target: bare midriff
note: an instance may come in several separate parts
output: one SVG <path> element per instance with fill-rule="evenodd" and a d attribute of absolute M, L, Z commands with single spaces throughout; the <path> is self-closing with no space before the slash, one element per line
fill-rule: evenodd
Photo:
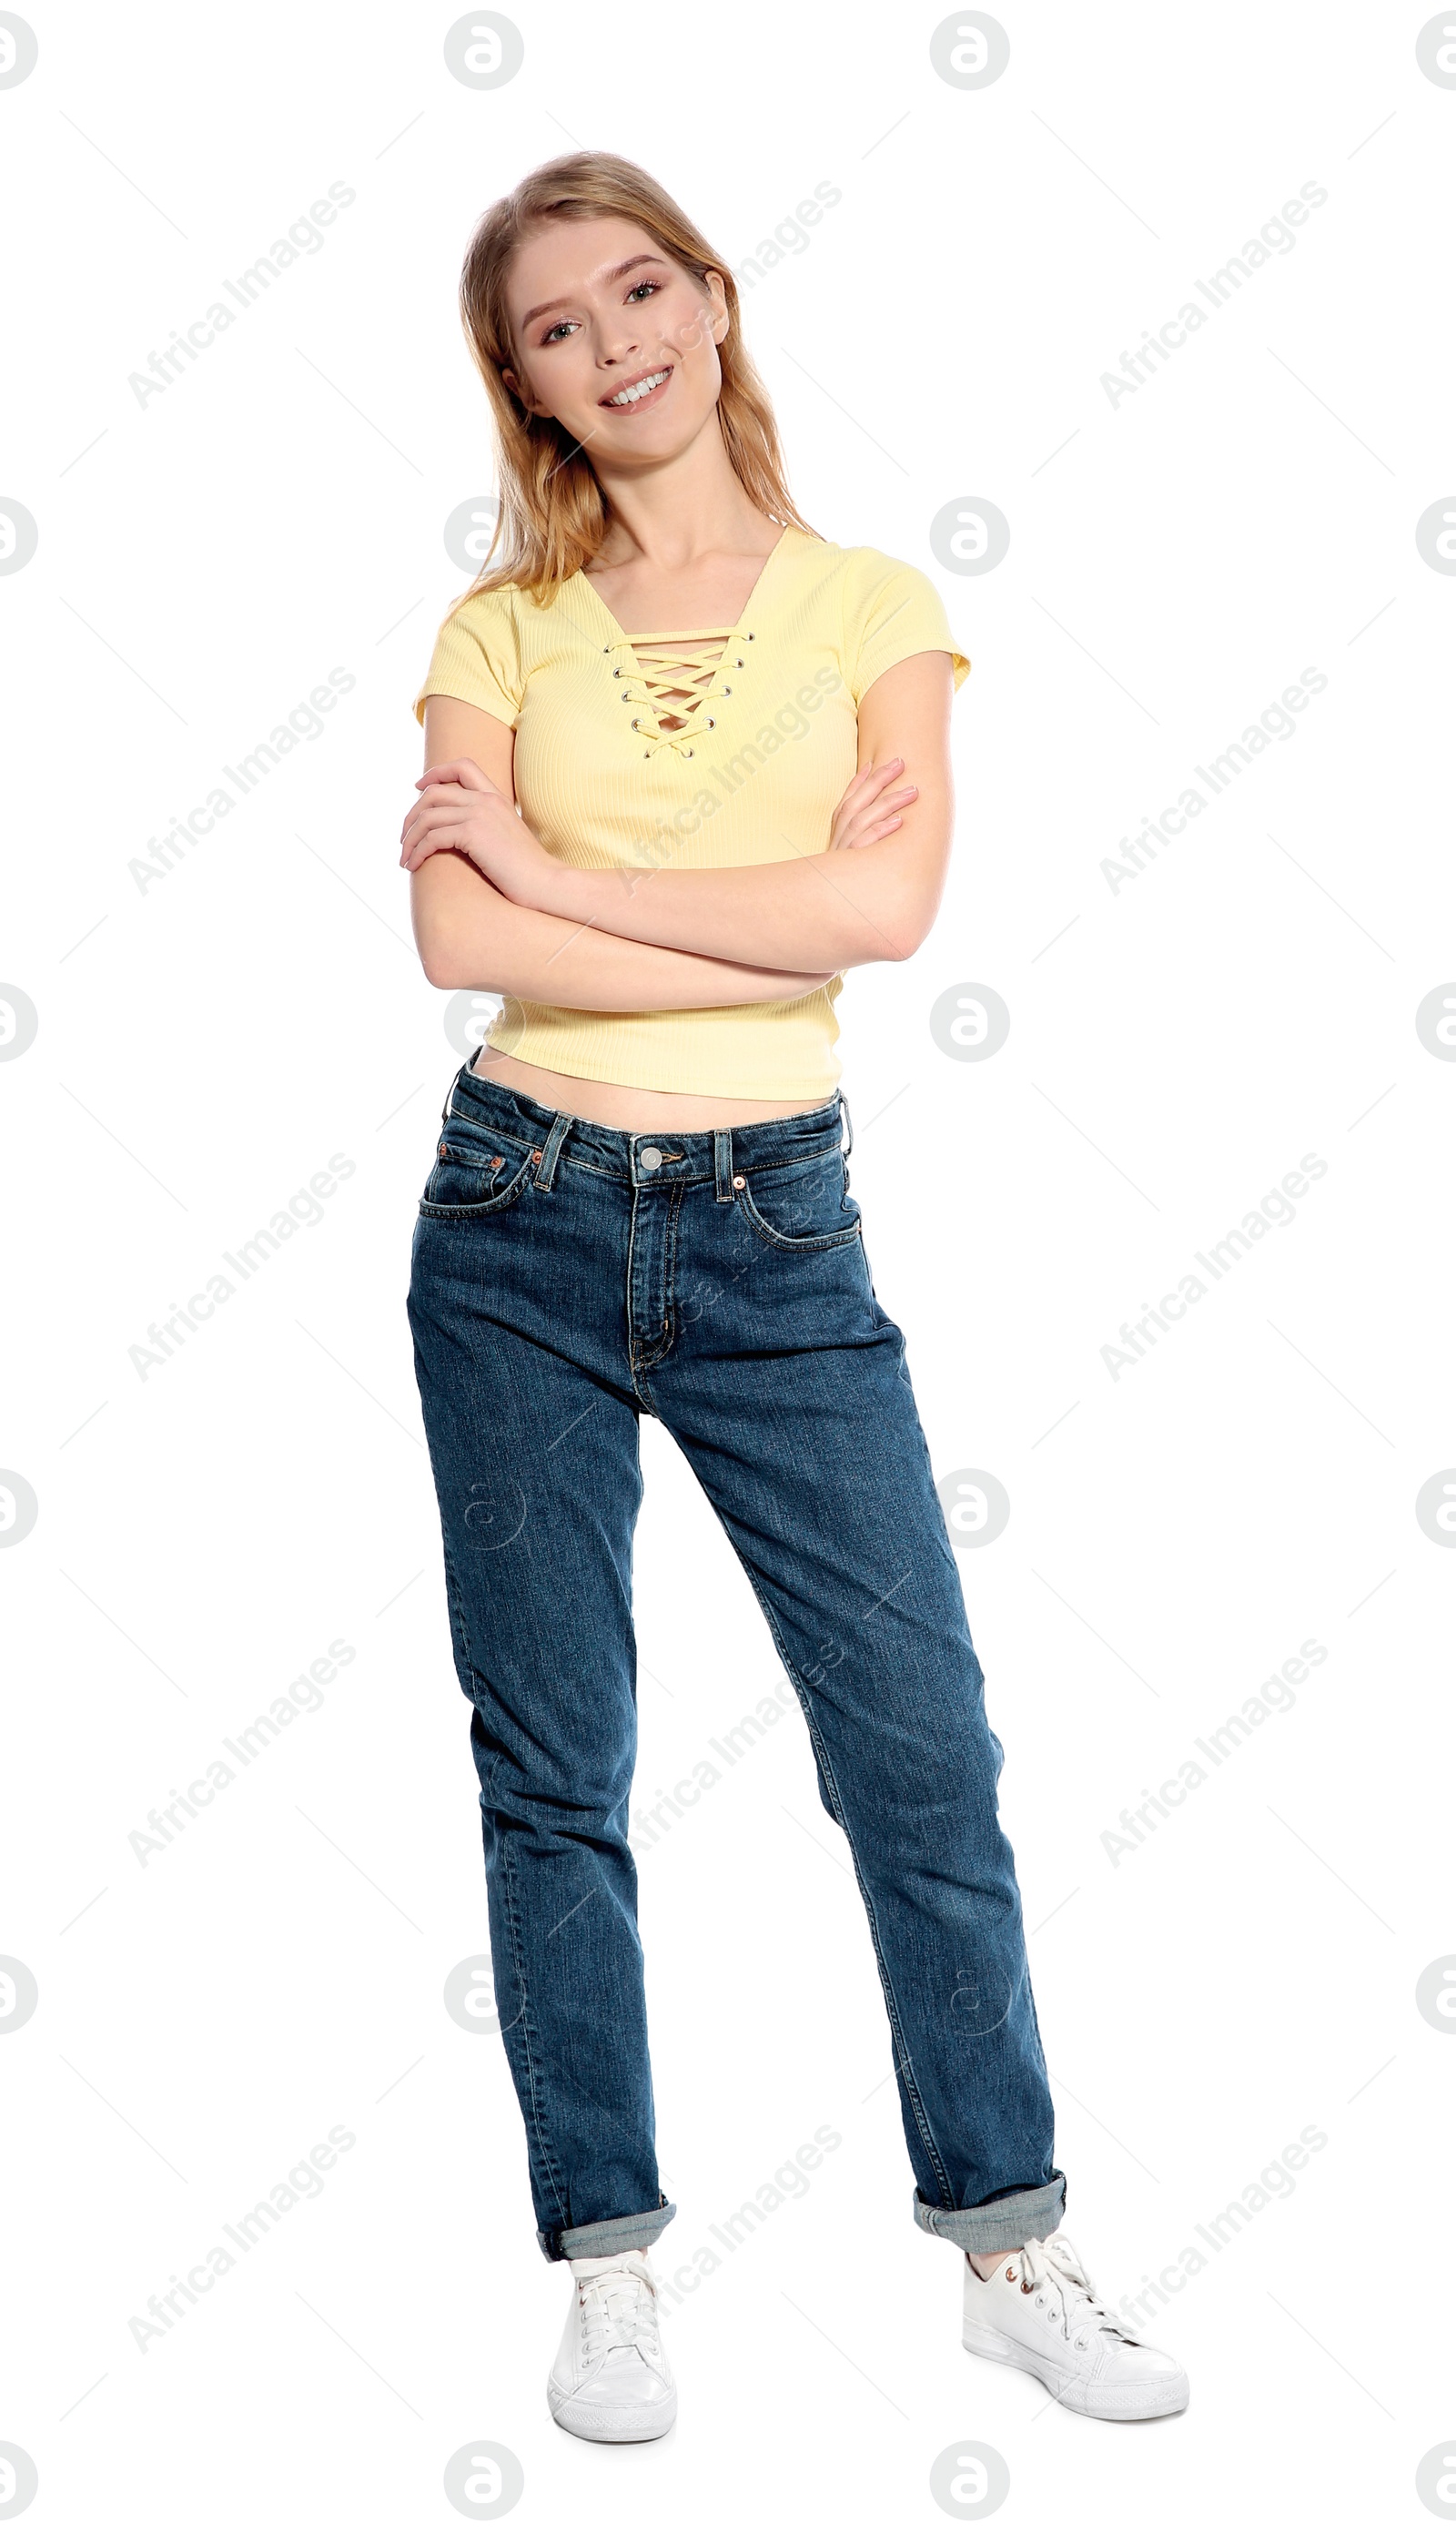
<path fill-rule="evenodd" d="M 798 1100 L 772 1102 L 656 1090 L 563 1075 L 505 1054 L 497 1054 L 486 1044 L 478 1052 L 471 1070 L 478 1076 L 516 1090 L 550 1108 L 626 1132 L 689 1133 L 752 1124 L 808 1112 L 825 1102 Z"/>

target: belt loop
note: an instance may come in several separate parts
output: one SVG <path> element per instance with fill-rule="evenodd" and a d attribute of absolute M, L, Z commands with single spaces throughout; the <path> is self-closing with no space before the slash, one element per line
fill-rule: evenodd
<path fill-rule="evenodd" d="M 732 1180 L 733 1168 L 731 1132 L 726 1128 L 714 1132 L 716 1202 L 728 1203 L 732 1201 Z"/>
<path fill-rule="evenodd" d="M 549 1192 L 553 1188 L 557 1156 L 574 1121 L 569 1112 L 557 1112 L 548 1136 L 535 1176 L 534 1183 L 538 1189 Z"/>
<path fill-rule="evenodd" d="M 853 1130 L 852 1117 L 846 1097 L 842 1088 L 839 1092 L 839 1103 L 844 1119 L 848 1126 L 848 1142 L 842 1147 L 846 1159 L 852 1150 L 853 1143 Z"/>

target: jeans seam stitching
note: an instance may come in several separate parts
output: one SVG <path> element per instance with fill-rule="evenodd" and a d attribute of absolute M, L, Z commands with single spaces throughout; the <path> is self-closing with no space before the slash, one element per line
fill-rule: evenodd
<path fill-rule="evenodd" d="M 912 2072 L 912 2063 L 880 1936 L 872 1897 L 864 1880 L 855 1844 L 845 1820 L 837 1781 L 802 1680 L 784 1644 L 773 1612 L 759 1586 L 759 1581 L 734 1546 L 803 1711 L 813 1747 L 836 1804 L 835 1817 L 845 1838 L 867 1918 L 896 2047 L 900 2076 L 912 2106 L 924 2149 L 948 2200 L 952 2197 L 949 2177 L 935 2142 Z"/>
<path fill-rule="evenodd" d="M 675 1274 L 679 1226 L 686 1182 L 679 1181 L 672 1186 L 669 1198 L 669 1215 L 666 1232 L 663 1295 L 664 1339 L 649 1369 L 655 1369 L 672 1349 L 677 1332 L 675 1315 Z"/>
<path fill-rule="evenodd" d="M 518 2020 L 521 2028 L 522 2049 L 530 2091 L 533 2126 L 545 2168 L 549 2174 L 558 2211 L 557 2231 L 564 2230 L 570 2224 L 569 2209 L 546 2121 L 543 2095 L 532 2039 L 532 2023 L 529 1987 L 524 1973 L 515 1886 L 515 1870 L 509 1840 L 501 1840 L 501 1870 L 514 1972 L 520 1987 L 521 2005 Z"/>
<path fill-rule="evenodd" d="M 519 1987 L 521 2002 L 518 2016 L 523 2053 L 531 2096 L 533 2124 L 539 2149 L 560 2211 L 566 2204 L 560 2176 L 546 2126 L 531 2033 L 530 1993 L 524 1972 L 514 1886 L 514 1873 L 509 1840 L 500 1840 L 500 1866 L 513 1971 Z M 458 1614 L 461 1642 L 472 1682 L 485 1679 L 473 1660 L 464 1600 L 448 1546 L 443 1547 L 447 1599 Z M 559 2225 L 569 2224 L 569 2215 L 560 2215 Z"/>
<path fill-rule="evenodd" d="M 641 1386 L 641 1376 L 643 1372 L 642 1353 L 634 1324 L 633 1305 L 633 1281 L 638 1212 L 638 1192 L 634 1187 L 631 1191 L 631 1200 L 625 1266 L 625 1287 L 624 1296 L 629 1376 L 634 1394 L 645 1399 L 647 1395 Z"/>
<path fill-rule="evenodd" d="M 676 1335 L 673 1295 L 679 1218 L 686 1182 L 678 1182 L 670 1192 L 663 1279 L 663 1336 L 650 1347 L 632 1333 L 630 1352 L 634 1387 L 644 1399 L 647 1393 L 638 1387 L 637 1374 L 656 1370 L 671 1351 Z M 632 1267 L 638 1210 L 634 1201 L 627 1264 L 627 1290 L 629 1332 L 631 1325 Z"/>

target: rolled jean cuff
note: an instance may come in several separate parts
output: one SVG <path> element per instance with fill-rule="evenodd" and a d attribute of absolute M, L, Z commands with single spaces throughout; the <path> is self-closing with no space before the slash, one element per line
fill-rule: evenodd
<path fill-rule="evenodd" d="M 1040 2240 L 1058 2228 L 1066 2209 L 1066 2175 L 1055 2170 L 1051 2181 L 1036 2188 L 1017 2191 L 966 2209 L 935 2208 L 914 2192 L 914 2221 L 927 2232 L 955 2242 L 963 2251 L 985 2255 L 1031 2240 Z"/>
<path fill-rule="evenodd" d="M 641 2214 L 620 2216 L 563 2228 L 538 2229 L 537 2238 L 546 2259 L 550 2262 L 579 2258 L 597 2258 L 653 2243 L 676 2213 L 676 2207 L 660 2194 L 659 2208 Z"/>

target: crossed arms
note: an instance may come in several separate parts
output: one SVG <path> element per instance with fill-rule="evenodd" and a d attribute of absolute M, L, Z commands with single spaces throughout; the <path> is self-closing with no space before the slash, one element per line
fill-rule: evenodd
<path fill-rule="evenodd" d="M 572 869 L 547 852 L 516 813 L 513 778 L 514 736 L 502 722 L 457 698 L 432 695 L 426 705 L 426 773 L 404 827 L 400 859 L 411 874 L 412 917 L 421 960 L 430 981 L 585 1010 L 669 1010 L 794 999 L 852 966 L 912 956 L 934 923 L 949 858 L 954 813 L 949 736 L 953 684 L 949 653 L 927 650 L 883 673 L 860 699 L 857 772 L 834 816 L 824 851 L 761 864 L 641 873 Z"/>

